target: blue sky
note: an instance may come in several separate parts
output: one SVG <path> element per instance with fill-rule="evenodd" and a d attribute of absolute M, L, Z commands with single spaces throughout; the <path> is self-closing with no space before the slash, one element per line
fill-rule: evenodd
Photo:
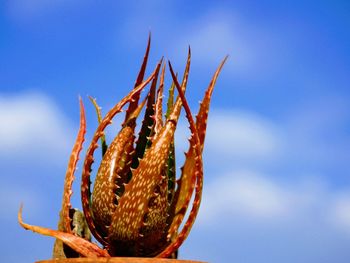
<path fill-rule="evenodd" d="M 146 46 L 148 31 L 153 32 L 149 72 L 162 55 L 171 60 L 176 70 L 182 73 L 189 44 L 192 50 L 192 65 L 187 95 L 194 112 L 217 65 L 226 54 L 230 56 L 218 81 L 213 97 L 204 156 L 205 166 L 205 182 L 202 206 L 193 230 L 180 251 L 180 258 L 204 260 L 211 262 L 348 262 L 350 258 L 350 86 L 350 3 L 346 1 L 169 1 L 131 1 L 122 4 L 115 1 L 22 0 L 4 1 L 0 5 L 0 164 L 2 169 L 0 190 L 1 262 L 32 262 L 50 257 L 53 240 L 23 230 L 17 225 L 16 215 L 20 202 L 24 202 L 24 219 L 29 223 L 55 228 L 59 211 L 66 164 L 78 126 L 78 95 L 82 96 L 87 107 L 88 139 L 92 136 L 96 123 L 94 111 L 87 98 L 87 94 L 96 97 L 105 111 L 126 94 L 133 84 Z M 179 153 L 185 149 L 186 123 L 179 123 L 178 141 Z M 79 207 L 79 183 L 75 183 L 73 205 Z"/>

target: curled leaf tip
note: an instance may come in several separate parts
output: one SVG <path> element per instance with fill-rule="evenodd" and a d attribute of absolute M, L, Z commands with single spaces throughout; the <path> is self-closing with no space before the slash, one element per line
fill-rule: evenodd
<path fill-rule="evenodd" d="M 175 73 L 171 61 L 162 56 L 149 76 L 145 77 L 151 42 L 151 32 L 149 32 L 145 53 L 133 87 L 129 93 L 117 103 L 103 116 L 95 97 L 88 96 L 95 108 L 98 120 L 98 125 L 86 151 L 81 178 L 81 197 L 83 212 L 78 214 L 83 217 L 86 227 L 103 247 L 103 249 L 86 239 L 76 231 L 78 213 L 72 214 L 72 207 L 70 203 L 74 174 L 86 131 L 85 111 L 82 98 L 79 94 L 80 116 L 80 124 L 77 138 L 70 157 L 66 174 L 63 195 L 62 209 L 60 215 L 63 220 L 59 224 L 57 230 L 26 224 L 22 219 L 23 203 L 19 207 L 18 222 L 24 228 L 45 235 L 53 237 L 71 248 L 81 256 L 90 257 L 130 256 L 135 257 L 167 257 L 177 250 L 187 237 L 196 218 L 201 200 L 203 177 L 202 153 L 211 95 L 217 78 L 228 56 L 224 57 L 216 70 L 202 100 L 195 122 L 185 95 L 191 63 L 191 47 L 189 47 L 181 83 Z M 176 177 L 175 152 L 175 135 L 176 127 L 182 108 L 184 108 L 191 135 L 183 166 L 179 169 L 180 175 Z M 108 147 L 105 141 L 105 133 L 109 132 L 107 128 L 119 113 L 123 113 L 122 127 Z M 102 158 L 97 170 L 96 175 L 92 175 L 92 168 L 96 150 L 100 146 L 102 150 Z M 165 75 L 167 63 L 171 74 L 171 85 L 165 89 Z M 169 95 L 166 104 L 167 110 L 163 113 L 163 97 L 167 90 Z M 92 176 L 95 182 L 90 182 Z"/>

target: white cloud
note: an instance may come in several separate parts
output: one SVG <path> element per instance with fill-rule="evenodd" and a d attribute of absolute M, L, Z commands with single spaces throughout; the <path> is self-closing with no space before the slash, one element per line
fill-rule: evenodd
<path fill-rule="evenodd" d="M 17 21 L 27 21 L 34 18 L 39 17 L 43 15 L 49 14 L 52 12 L 66 7 L 83 3 L 83 1 L 77 0 L 73 1 L 65 0 L 12 0 L 7 2 L 7 11 L 11 18 L 15 19 Z"/>
<path fill-rule="evenodd" d="M 69 152 L 73 142 L 74 130 L 69 122 L 64 115 L 60 112 L 52 101 L 47 97 L 41 94 L 23 94 L 14 96 L 0 95 L 0 146 L 0 156 L 11 156 L 15 158 L 26 158 L 30 159 L 40 157 L 48 160 Z"/>
<path fill-rule="evenodd" d="M 192 63 L 199 71 L 205 69 L 207 74 L 208 67 L 214 69 L 225 56 L 229 54 L 229 58 L 223 70 L 236 80 L 241 79 L 248 83 L 255 83 L 262 87 L 266 87 L 266 82 L 262 86 L 262 81 L 268 80 L 269 85 L 276 79 L 276 75 L 282 74 L 280 71 L 295 62 L 296 46 L 302 37 L 298 36 L 294 27 L 286 25 L 281 28 L 277 28 L 281 25 L 274 25 L 275 30 L 271 30 L 271 25 L 257 23 L 253 20 L 248 20 L 238 12 L 234 10 L 227 10 L 217 7 L 206 11 L 184 20 L 178 18 L 176 13 L 158 11 L 159 6 L 147 7 L 153 12 L 142 12 L 136 11 L 128 15 L 121 26 L 122 44 L 128 49 L 137 47 L 143 50 L 145 45 L 145 41 L 139 41 L 139 36 L 146 36 L 149 30 L 153 32 L 152 53 L 159 57 L 163 55 L 171 60 L 176 69 L 177 64 L 182 66 L 186 58 L 189 44 L 192 50 Z M 121 45 L 120 32 L 118 32 L 116 41 Z M 289 34 L 281 37 L 281 33 L 285 32 L 287 26 Z M 158 16 L 151 16 L 154 11 Z"/>
<path fill-rule="evenodd" d="M 330 215 L 331 222 L 333 222 L 335 226 L 346 231 L 350 234 L 350 191 L 346 191 L 348 192 L 341 193 L 336 195 L 333 200 L 329 215 Z"/>
<path fill-rule="evenodd" d="M 207 136 L 205 145 L 206 165 L 212 172 L 216 170 L 216 174 L 204 174 L 208 179 L 205 185 L 203 201 L 200 214 L 200 221 L 207 225 L 226 218 L 229 222 L 233 217 L 248 218 L 263 222 L 273 222 L 277 220 L 287 223 L 291 220 L 296 224 L 302 224 L 306 222 L 315 222 L 328 227 L 335 226 L 346 231 L 350 230 L 350 191 L 341 192 L 337 188 L 332 188 L 323 175 L 314 172 L 315 164 L 307 160 L 318 159 L 317 168 L 330 162 L 329 149 L 334 149 L 331 159 L 337 162 L 342 158 L 343 150 L 332 145 L 332 141 L 323 139 L 324 134 L 328 134 L 330 129 L 342 125 L 344 118 L 336 121 L 329 114 L 324 116 L 316 114 L 318 106 L 314 105 L 311 109 L 293 113 L 293 118 L 289 118 L 286 122 L 278 124 L 256 114 L 244 111 L 233 110 L 227 111 L 212 109 L 209 116 Z M 303 121 L 312 117 L 317 121 L 317 128 L 309 128 L 312 123 Z M 184 141 L 184 126 L 182 123 L 179 141 Z M 290 167 L 297 167 L 295 177 L 291 176 Z M 225 167 L 214 167 L 224 159 L 226 163 Z M 333 112 L 340 113 L 333 106 Z M 331 117 L 333 125 L 327 125 L 330 121 Z M 273 174 L 268 171 L 272 168 Z M 320 107 L 325 107 L 321 102 Z M 307 143 L 304 138 L 309 138 Z M 319 149 L 316 153 L 313 149 Z M 287 165 L 284 169 L 283 164 Z"/>
<path fill-rule="evenodd" d="M 193 63 L 217 65 L 224 56 L 229 54 L 234 62 L 229 65 L 242 72 L 250 68 L 259 53 L 252 47 L 252 43 L 246 37 L 244 33 L 247 27 L 239 16 L 233 16 L 224 10 L 218 10 L 202 13 L 198 16 L 194 16 L 184 20 L 178 19 L 176 13 L 172 12 L 163 12 L 159 10 L 159 6 L 151 4 L 144 8 L 151 12 L 137 11 L 129 14 L 124 22 L 122 27 L 123 39 L 126 45 L 130 46 L 139 45 L 142 51 L 145 44 L 139 41 L 139 35 L 146 34 L 149 29 L 153 34 L 153 51 L 160 55 L 164 55 L 174 62 L 178 62 L 182 64 L 187 55 L 187 49 L 190 44 L 192 49 Z M 153 13 L 158 13 L 157 16 L 149 15 Z M 164 21 L 169 22 L 164 25 Z M 172 21 L 177 21 L 173 25 Z M 157 50 L 161 50 L 160 54 Z M 120 43 L 120 38 L 117 42 Z"/>
<path fill-rule="evenodd" d="M 236 110 L 222 110 L 212 109 L 209 114 L 209 117 L 205 142 L 204 153 L 205 157 L 223 160 L 244 160 L 252 162 L 264 160 L 269 161 L 274 160 L 280 156 L 285 146 L 283 140 L 284 135 L 276 125 L 265 118 L 251 112 Z M 188 146 L 186 138 L 189 137 L 189 132 L 188 125 L 183 118 L 178 125 L 176 136 L 176 144 L 179 149 L 186 150 Z"/>
<path fill-rule="evenodd" d="M 219 217 L 228 219 L 233 216 L 238 216 L 269 219 L 279 217 L 284 217 L 291 213 L 291 208 L 294 201 L 291 194 L 280 187 L 272 181 L 256 174 L 250 171 L 237 171 L 218 177 L 207 186 L 205 191 L 201 215 L 204 220 L 215 221 Z"/>
<path fill-rule="evenodd" d="M 199 216 L 199 223 L 205 225 L 212 225 L 216 222 L 221 222 L 222 226 L 226 225 L 233 220 L 238 218 L 269 225 L 276 223 L 284 225 L 306 225 L 310 223 L 323 226 L 329 229 L 336 227 L 338 230 L 350 233 L 350 190 L 342 192 L 331 190 L 327 184 L 319 179 L 314 177 L 306 178 L 296 182 L 282 182 L 258 172 L 246 170 L 236 170 L 217 176 L 206 185 L 203 194 L 203 199 Z"/>
<path fill-rule="evenodd" d="M 337 254 L 340 247 L 347 243 L 350 238 L 350 189 L 339 189 L 334 183 L 333 179 L 327 179 L 327 169 L 322 169 L 330 164 L 334 167 L 339 167 L 334 164 L 349 164 L 342 161 L 348 154 L 343 155 L 348 142 L 342 140 L 342 148 L 337 144 L 339 139 L 330 137 L 334 130 L 342 127 L 347 119 L 347 108 L 337 100 L 329 106 L 322 103 L 316 105 L 308 101 L 307 107 L 298 107 L 298 112 L 294 111 L 281 122 L 275 122 L 257 114 L 236 110 L 224 111 L 213 109 L 209 115 L 207 138 L 204 152 L 206 169 L 202 203 L 193 233 L 199 236 L 195 242 L 198 250 L 192 248 L 185 252 L 193 256 L 202 255 L 202 246 L 212 249 L 200 259 L 221 262 L 226 262 L 228 258 L 223 256 L 219 261 L 216 251 L 222 250 L 231 255 L 231 248 L 235 249 L 233 255 L 240 255 L 248 262 L 255 262 L 256 258 L 276 256 L 276 246 L 280 256 L 276 262 L 285 261 L 286 254 L 291 262 L 322 262 L 318 259 Z M 257 256 L 250 261 L 246 259 L 247 246 L 250 253 L 252 247 Z M 209 232 L 211 239 L 202 238 Z M 347 173 L 340 168 L 336 173 Z M 332 168 L 332 175 L 336 171 Z"/>
<path fill-rule="evenodd" d="M 252 68 L 256 66 L 259 56 L 257 46 L 254 46 L 254 42 L 249 41 L 243 32 L 243 27 L 246 28 L 243 24 L 238 16 L 234 17 L 226 15 L 226 11 L 221 11 L 217 12 L 213 12 L 198 18 L 195 23 L 191 24 L 170 50 L 175 50 L 178 54 L 182 54 L 185 47 L 189 45 L 192 47 L 194 57 L 202 63 L 206 65 L 216 65 L 226 54 L 230 55 L 230 60 L 225 67 L 225 68 L 229 67 L 233 71 L 241 73 L 245 73 L 252 70 Z"/>
<path fill-rule="evenodd" d="M 259 157 L 268 158 L 278 155 L 282 147 L 282 142 L 281 135 L 277 127 L 267 120 L 255 114 L 242 111 L 226 111 L 214 110 L 210 112 L 208 124 L 206 144 L 207 151 L 216 154 L 229 155 L 233 157 L 238 157 L 255 158 Z"/>
<path fill-rule="evenodd" d="M 206 67 L 218 64 L 223 57 L 228 54 L 230 57 L 225 66 L 225 71 L 229 70 L 231 76 L 240 79 L 252 81 L 259 81 L 275 77 L 276 73 L 288 63 L 292 62 L 295 58 L 291 55 L 294 51 L 293 46 L 297 37 L 292 34 L 293 28 L 289 28 L 290 34 L 281 40 L 280 35 L 275 33 L 269 28 L 262 24 L 257 25 L 253 22 L 248 20 L 231 10 L 229 11 L 221 9 L 216 9 L 194 18 L 185 25 L 181 25 L 175 41 L 170 41 L 169 51 L 172 59 L 179 57 L 183 59 L 183 54 L 189 44 L 192 47 L 193 63 L 197 65 L 205 65 Z M 294 38 L 288 44 L 282 43 L 289 38 Z M 165 42 L 164 46 L 167 46 Z"/>

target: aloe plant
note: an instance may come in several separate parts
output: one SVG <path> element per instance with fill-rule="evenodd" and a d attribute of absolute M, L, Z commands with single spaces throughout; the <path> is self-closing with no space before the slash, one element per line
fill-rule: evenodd
<path fill-rule="evenodd" d="M 150 48 L 150 37 L 145 55 L 133 89 L 103 117 L 95 99 L 91 98 L 97 113 L 99 124 L 87 149 L 81 179 L 81 196 L 83 212 L 72 208 L 70 201 L 74 176 L 86 129 L 85 113 L 82 99 L 80 99 L 80 127 L 76 141 L 71 154 L 66 174 L 60 218 L 57 230 L 27 224 L 22 221 L 22 206 L 18 214 L 19 223 L 25 228 L 44 235 L 55 237 L 54 258 L 77 257 L 102 257 L 125 256 L 154 257 L 170 257 L 179 247 L 188 235 L 197 215 L 201 200 L 203 181 L 203 166 L 202 157 L 209 107 L 214 85 L 227 57 L 221 63 L 215 73 L 206 91 L 195 120 L 192 115 L 184 94 L 187 86 L 190 67 L 191 53 L 189 49 L 185 70 L 180 84 L 170 62 L 168 63 L 172 81 L 168 96 L 166 113 L 163 112 L 163 99 L 166 64 L 161 60 L 150 75 L 144 79 Z M 176 176 L 174 135 L 182 108 L 184 108 L 191 133 L 188 150 L 179 176 Z M 112 142 L 107 145 L 104 131 L 116 115 L 121 112 L 126 105 L 125 118 L 118 133 Z M 101 142 L 102 158 L 93 186 L 93 191 L 90 190 L 92 166 L 95 151 Z M 143 110 L 144 114 L 140 131 L 136 131 L 136 122 Z M 141 93 L 147 86 L 151 86 L 145 98 L 141 101 Z M 91 241 L 90 232 L 101 243 L 102 248 Z M 190 210 L 187 218 L 185 215 L 190 206 Z M 175 88 L 178 94 L 175 99 Z"/>

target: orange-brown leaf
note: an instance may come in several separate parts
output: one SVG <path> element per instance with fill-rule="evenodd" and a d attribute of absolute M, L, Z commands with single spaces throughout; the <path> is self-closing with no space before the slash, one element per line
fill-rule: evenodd
<path fill-rule="evenodd" d="M 186 154 L 186 158 L 185 163 L 182 169 L 182 174 L 180 179 L 178 182 L 178 187 L 175 195 L 175 199 L 176 205 L 174 213 L 174 219 L 170 229 L 170 235 L 176 234 L 177 229 L 180 225 L 185 215 L 188 206 L 192 196 L 196 178 L 195 171 L 196 173 L 196 162 L 195 160 L 196 156 L 194 148 L 195 143 L 194 139 L 194 135 L 192 133 L 190 140 L 189 139 L 190 144 L 188 152 Z M 218 76 L 227 58 L 226 56 L 217 69 L 206 91 L 197 116 L 196 121 L 196 129 L 198 133 L 199 140 L 201 147 L 201 154 L 203 150 L 209 108 L 211 96 Z M 177 82 L 175 74 L 171 71 L 175 83 Z"/>
<path fill-rule="evenodd" d="M 174 232 L 169 231 L 169 237 L 175 236 L 170 245 L 165 248 L 157 257 L 166 257 L 173 253 L 183 242 L 187 237 L 198 213 L 199 207 L 201 200 L 203 181 L 203 168 L 201 152 L 200 147 L 200 143 L 197 130 L 191 113 L 186 99 L 184 95 L 183 88 L 179 84 L 173 71 L 170 64 L 169 64 L 174 82 L 186 112 L 186 116 L 190 124 L 190 129 L 193 137 L 192 142 L 192 146 L 194 153 L 194 157 L 192 161 L 195 164 L 191 164 L 191 166 L 194 166 L 193 171 L 194 177 L 191 177 L 193 188 L 195 187 L 195 194 L 194 199 L 190 213 L 188 218 L 182 229 L 178 235 Z M 173 221 L 171 228 L 175 225 L 179 227 L 176 221 Z M 180 211 L 181 213 L 184 211 Z"/>
<path fill-rule="evenodd" d="M 134 89 L 135 88 L 141 84 L 143 80 L 145 73 L 147 65 L 150 48 L 151 40 L 151 34 L 149 34 L 147 46 L 143 60 L 141 67 L 134 85 Z M 130 103 L 128 108 L 126 112 L 125 120 L 124 124 L 129 118 L 129 115 L 137 108 L 140 95 L 140 93 L 135 93 L 133 97 L 133 99 Z"/>
<path fill-rule="evenodd" d="M 97 257 L 110 257 L 108 253 L 104 250 L 100 248 L 95 244 L 88 241 L 83 238 L 76 236 L 72 234 L 60 231 L 50 229 L 42 227 L 31 225 L 23 222 L 22 215 L 22 207 L 21 205 L 18 215 L 18 220 L 21 226 L 27 230 L 30 230 L 37 233 L 48 236 L 54 237 L 60 240 L 67 245 L 80 254 L 86 257 L 96 258 Z"/>
<path fill-rule="evenodd" d="M 71 208 L 70 199 L 72 192 L 72 184 L 74 180 L 74 171 L 75 173 L 77 163 L 79 159 L 79 154 L 82 149 L 82 145 L 84 141 L 84 136 L 86 132 L 86 124 L 85 113 L 83 103 L 81 98 L 79 98 L 80 106 L 80 126 L 78 134 L 71 154 L 68 165 L 65 177 L 64 186 L 62 205 L 60 216 L 60 220 L 58 226 L 60 231 L 64 231 L 70 233 L 71 233 L 71 220 L 69 216 L 69 212 Z"/>
<path fill-rule="evenodd" d="M 91 231 L 95 238 L 104 245 L 108 245 L 104 239 L 101 234 L 97 231 L 96 227 L 93 221 L 92 214 L 90 208 L 90 198 L 91 194 L 90 189 L 90 180 L 91 166 L 93 162 L 93 154 L 98 145 L 97 142 L 102 135 L 104 130 L 111 122 L 114 116 L 118 113 L 122 111 L 122 107 L 130 101 L 136 93 L 140 92 L 154 77 L 157 70 L 157 67 L 155 70 L 145 81 L 135 88 L 109 111 L 101 122 L 96 131 L 92 139 L 89 147 L 87 151 L 84 163 L 82 176 L 81 193 L 82 205 L 85 217 Z"/>

